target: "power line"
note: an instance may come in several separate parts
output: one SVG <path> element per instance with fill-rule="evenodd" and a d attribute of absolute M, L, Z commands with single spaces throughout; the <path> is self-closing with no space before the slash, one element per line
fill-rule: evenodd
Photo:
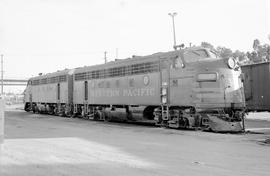
<path fill-rule="evenodd" d="M 105 51 L 104 54 L 104 59 L 106 65 L 107 62 L 107 51 Z"/>
<path fill-rule="evenodd" d="M 116 48 L 116 58 L 114 59 L 118 59 L 118 48 Z"/>

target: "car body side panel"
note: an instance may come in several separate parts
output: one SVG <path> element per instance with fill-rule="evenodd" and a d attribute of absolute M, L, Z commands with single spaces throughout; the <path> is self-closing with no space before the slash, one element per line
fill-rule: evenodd
<path fill-rule="evenodd" d="M 57 83 L 53 83 L 55 84 L 48 84 L 32 86 L 31 89 L 32 96 L 32 100 L 33 102 L 48 103 L 56 103 L 58 102 L 57 97 Z M 61 82 L 60 85 L 60 103 L 68 103 L 68 86 L 67 82 Z"/>
<path fill-rule="evenodd" d="M 97 79 L 87 80 L 88 86 L 88 99 L 87 104 L 107 104 L 130 105 L 160 105 L 160 89 L 159 72 L 155 73 L 144 74 L 121 77 L 117 77 L 104 79 Z M 84 94 L 85 90 L 84 81 L 74 81 L 74 104 L 84 104 Z"/>

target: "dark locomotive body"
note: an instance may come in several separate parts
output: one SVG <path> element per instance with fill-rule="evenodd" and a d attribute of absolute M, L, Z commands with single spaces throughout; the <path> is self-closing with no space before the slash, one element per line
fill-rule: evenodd
<path fill-rule="evenodd" d="M 264 62 L 266 63 L 262 63 L 246 65 L 241 66 L 241 68 L 244 74 L 244 84 L 245 90 L 246 106 L 248 111 L 270 111 L 270 93 L 269 89 L 270 85 L 270 63 L 268 62 Z"/>
<path fill-rule="evenodd" d="M 78 116 L 89 119 L 110 121 L 114 120 L 154 122 L 155 124 L 166 126 L 173 128 L 197 128 L 210 129 L 214 131 L 234 131 L 236 132 L 244 130 L 241 122 L 244 115 L 243 110 L 245 105 L 243 91 L 243 85 L 241 81 L 241 69 L 235 65 L 234 60 L 228 64 L 213 52 L 205 48 L 197 47 L 163 53 L 158 53 L 148 56 L 136 56 L 132 58 L 110 62 L 106 64 L 79 68 L 72 70 L 62 71 L 67 77 L 67 79 L 62 97 L 67 99 L 60 102 L 57 98 L 49 102 L 45 97 L 55 93 L 51 92 L 33 91 L 45 85 L 38 85 L 28 84 L 26 94 L 26 110 L 34 110 L 39 103 L 45 106 L 53 107 L 55 112 L 62 112 L 59 114 Z M 30 101 L 28 97 L 29 94 L 42 94 L 43 98 Z M 31 83 L 36 80 L 49 79 L 50 74 L 40 77 L 31 78 Z M 47 112 L 46 108 L 42 110 L 38 108 L 41 112 Z"/>

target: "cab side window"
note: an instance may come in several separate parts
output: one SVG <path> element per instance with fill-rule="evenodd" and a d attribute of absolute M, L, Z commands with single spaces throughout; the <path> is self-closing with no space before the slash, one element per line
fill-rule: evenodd
<path fill-rule="evenodd" d="M 184 64 L 181 58 L 180 57 L 179 55 L 178 57 L 177 57 L 173 59 L 172 68 L 183 68 L 184 66 Z"/>

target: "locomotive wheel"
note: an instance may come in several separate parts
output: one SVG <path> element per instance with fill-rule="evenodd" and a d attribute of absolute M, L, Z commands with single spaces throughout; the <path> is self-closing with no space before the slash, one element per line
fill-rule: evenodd
<path fill-rule="evenodd" d="M 111 122 L 112 120 L 112 119 L 111 115 L 107 115 L 106 113 L 104 120 L 104 122 Z"/>
<path fill-rule="evenodd" d="M 54 115 L 54 108 L 50 108 L 50 111 L 48 111 L 49 116 L 50 115 Z"/>
<path fill-rule="evenodd" d="M 105 120 L 106 118 L 105 113 L 101 111 L 97 111 L 94 115 L 94 119 L 92 120 Z"/>
<path fill-rule="evenodd" d="M 36 110 L 36 106 L 33 105 L 32 110 L 34 114 Z"/>
<path fill-rule="evenodd" d="M 89 117 L 86 115 L 85 115 L 81 117 L 84 118 L 82 119 L 89 120 Z"/>
<path fill-rule="evenodd" d="M 183 123 L 180 123 L 180 127 L 183 128 L 187 128 L 188 126 L 188 119 L 184 118 L 183 118 L 181 122 Z"/>
<path fill-rule="evenodd" d="M 97 121 L 97 119 L 98 121 L 100 117 L 98 112 L 95 112 L 94 115 L 93 120 Z"/>
<path fill-rule="evenodd" d="M 73 117 L 71 116 L 73 115 L 69 112 L 70 113 L 66 113 L 66 117 L 69 118 Z"/>
<path fill-rule="evenodd" d="M 57 116 L 62 117 L 63 117 L 63 113 L 58 111 L 56 114 Z"/>
<path fill-rule="evenodd" d="M 28 104 L 26 104 L 24 108 L 25 111 L 28 112 L 30 111 L 30 105 Z"/>
<path fill-rule="evenodd" d="M 162 121 L 160 124 L 160 126 L 164 128 L 168 128 L 169 126 L 168 127 L 168 122 L 166 121 Z"/>
<path fill-rule="evenodd" d="M 33 113 L 34 112 L 35 113 L 39 113 L 38 107 L 36 106 L 35 105 Z"/>

